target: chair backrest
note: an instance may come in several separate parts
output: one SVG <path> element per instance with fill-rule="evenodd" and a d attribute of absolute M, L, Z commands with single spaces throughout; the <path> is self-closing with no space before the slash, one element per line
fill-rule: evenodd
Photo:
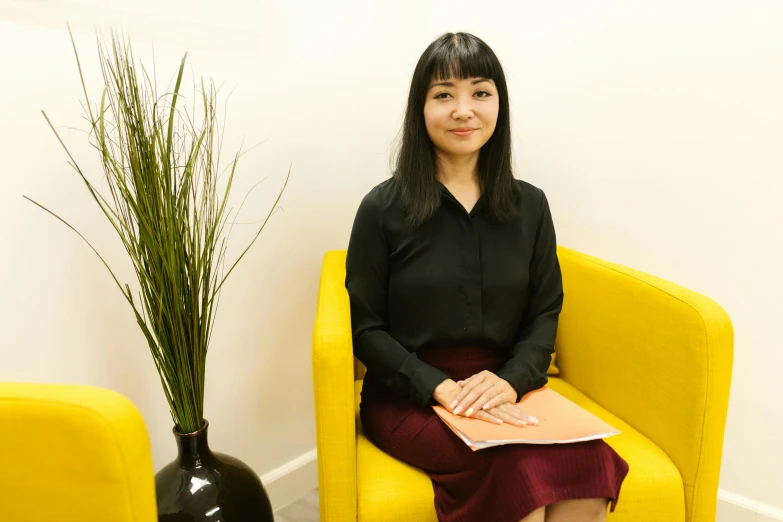
<path fill-rule="evenodd" d="M 17 522 L 55 521 L 60 522 L 157 522 L 154 476 L 148 434 L 140 414 L 130 401 L 118 393 L 94 387 L 44 384 L 0 383 L 0 495 L 2 499 L 2 519 Z"/>

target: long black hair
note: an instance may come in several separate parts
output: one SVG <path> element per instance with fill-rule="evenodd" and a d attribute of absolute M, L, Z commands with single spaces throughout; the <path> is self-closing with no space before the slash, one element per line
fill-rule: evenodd
<path fill-rule="evenodd" d="M 437 166 L 434 146 L 428 135 L 424 118 L 425 99 L 431 80 L 461 79 L 480 77 L 493 80 L 498 91 L 499 109 L 496 126 L 493 134 L 480 150 L 478 164 L 479 182 L 485 210 L 491 218 L 501 221 L 509 219 L 517 214 L 516 199 L 520 189 L 512 173 L 509 103 L 507 86 L 502 67 L 496 55 L 484 41 L 469 33 L 444 33 L 430 44 L 419 59 L 412 78 L 398 152 L 393 170 L 398 189 L 398 195 L 406 211 L 409 224 L 414 229 L 432 217 L 440 205 L 441 193 L 437 175 Z"/>

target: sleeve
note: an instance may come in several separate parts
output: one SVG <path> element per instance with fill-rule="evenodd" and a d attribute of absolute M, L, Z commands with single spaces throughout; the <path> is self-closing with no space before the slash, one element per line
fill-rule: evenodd
<path fill-rule="evenodd" d="M 511 357 L 496 374 L 510 383 L 517 393 L 517 402 L 528 392 L 540 388 L 548 382 L 547 371 L 553 355 L 559 315 L 561 311 L 564 296 L 561 271 L 557 254 L 556 236 L 552 217 L 546 196 L 542 191 L 541 216 L 536 236 L 530 267 L 530 293 L 528 307 L 522 319 L 516 341 L 511 350 Z"/>
<path fill-rule="evenodd" d="M 422 408 L 433 404 L 432 393 L 439 384 L 450 377 L 443 372 L 419 359 L 400 344 L 388 333 L 387 297 L 389 278 L 389 253 L 383 229 L 381 203 L 373 190 L 362 201 L 357 212 L 350 237 L 346 261 L 346 275 L 345 286 L 349 294 L 354 354 L 368 369 L 386 377 L 385 384 L 395 392 L 409 397 Z"/>

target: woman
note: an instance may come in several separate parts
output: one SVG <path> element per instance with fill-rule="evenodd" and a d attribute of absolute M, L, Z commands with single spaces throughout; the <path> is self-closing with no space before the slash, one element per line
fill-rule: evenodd
<path fill-rule="evenodd" d="M 466 33 L 448 33 L 435 40 L 424 52 L 414 71 L 394 176 L 373 188 L 362 200 L 351 232 L 346 265 L 346 286 L 350 299 L 355 356 L 367 366 L 360 409 L 365 436 L 383 451 L 427 473 L 433 482 L 436 512 L 440 521 L 572 522 L 605 520 L 608 500 L 613 511 L 629 465 L 602 440 L 562 445 L 506 445 L 473 452 L 449 430 L 429 406 L 438 403 L 454 413 L 493 422 L 536 423 L 514 405 L 523 395 L 546 384 L 563 297 L 554 226 L 545 194 L 533 185 L 513 178 L 508 93 L 502 68 L 495 54 L 481 39 Z"/>

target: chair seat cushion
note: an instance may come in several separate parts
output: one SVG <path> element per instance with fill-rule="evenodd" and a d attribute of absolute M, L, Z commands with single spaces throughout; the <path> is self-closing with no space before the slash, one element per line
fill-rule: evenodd
<path fill-rule="evenodd" d="M 684 491 L 680 473 L 666 454 L 652 442 L 623 421 L 598 405 L 562 379 L 550 376 L 548 386 L 620 430 L 622 434 L 605 439 L 629 464 L 630 471 L 622 487 L 616 510 L 607 517 L 610 522 L 685 522 Z M 390 456 L 375 447 L 363 434 L 358 413 L 362 381 L 355 382 L 355 395 L 357 438 L 357 466 L 358 520 L 362 522 L 399 521 L 399 520 L 437 522 L 433 501 L 434 495 L 430 479 L 425 473 Z"/>

